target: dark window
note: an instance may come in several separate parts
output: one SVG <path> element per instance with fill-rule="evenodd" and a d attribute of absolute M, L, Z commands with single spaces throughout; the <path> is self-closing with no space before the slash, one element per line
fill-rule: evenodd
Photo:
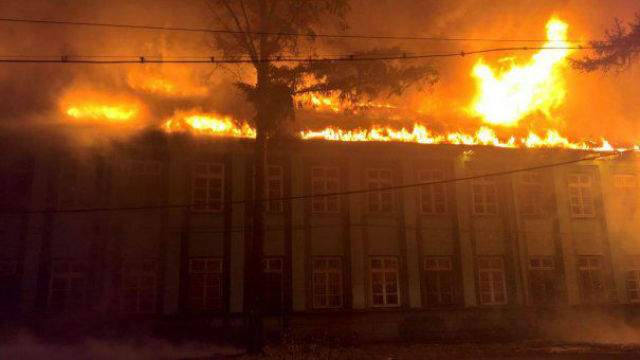
<path fill-rule="evenodd" d="M 444 183 L 440 183 L 436 184 L 433 184 L 420 187 L 420 208 L 422 213 L 429 214 L 441 214 L 446 212 L 446 188 Z M 444 178 L 443 171 L 439 170 L 423 170 L 418 173 L 418 181 L 422 183 L 442 181 Z"/>
<path fill-rule="evenodd" d="M 473 206 L 473 213 L 476 215 L 493 215 L 497 214 L 497 195 L 496 184 L 494 180 L 489 178 L 474 179 L 472 184 Z"/>
<path fill-rule="evenodd" d="M 536 256 L 530 258 L 529 262 L 530 274 L 529 283 L 530 281 L 530 295 L 533 304 L 540 305 L 558 303 L 558 278 L 556 270 L 554 258 L 551 256 Z"/>
<path fill-rule="evenodd" d="M 398 259 L 395 257 L 372 257 L 370 260 L 370 265 L 372 306 L 377 307 L 395 307 L 400 306 L 399 271 Z"/>
<path fill-rule="evenodd" d="M 599 302 L 604 301 L 606 296 L 603 275 L 603 263 L 601 256 L 581 256 L 578 258 L 579 276 L 580 289 L 582 301 L 586 303 Z"/>
<path fill-rule="evenodd" d="M 369 204 L 369 212 L 389 212 L 393 210 L 393 192 L 389 190 L 383 191 L 368 192 Z M 383 188 L 387 188 L 392 186 L 392 174 L 391 170 L 385 169 L 371 169 L 367 171 L 367 177 L 368 189 L 373 190 Z"/>
<path fill-rule="evenodd" d="M 196 211 L 209 212 L 220 212 L 223 210 L 224 192 L 224 164 L 218 163 L 197 163 L 194 167 L 194 171 L 192 187 L 192 201 L 195 205 L 193 209 Z"/>
<path fill-rule="evenodd" d="M 480 303 L 483 305 L 503 305 L 507 303 L 506 288 L 504 261 L 502 257 L 478 257 L 478 270 L 480 294 Z"/>
<path fill-rule="evenodd" d="M 338 257 L 315 257 L 313 260 L 313 307 L 318 309 L 323 308 L 341 308 L 343 305 L 343 292 L 342 259 Z"/>
<path fill-rule="evenodd" d="M 263 280 L 262 284 L 263 288 L 263 296 L 264 310 L 268 313 L 276 313 L 282 311 L 284 297 L 283 288 L 283 263 L 282 258 L 276 257 L 263 259 Z"/>
<path fill-rule="evenodd" d="M 313 167 L 311 170 L 311 189 L 312 195 L 336 193 L 340 190 L 339 181 L 339 170 L 335 167 Z M 334 213 L 339 212 L 340 201 L 338 196 L 319 196 L 311 198 L 312 210 L 315 213 Z"/>
<path fill-rule="evenodd" d="M 520 175 L 520 189 L 519 194 L 520 204 L 520 213 L 527 215 L 537 215 L 543 213 L 543 187 L 541 179 L 541 174 L 537 172 L 526 172 L 521 174 Z"/>
<path fill-rule="evenodd" d="M 85 304 L 86 288 L 87 275 L 86 274 L 86 264 L 84 261 L 75 259 L 55 259 L 52 263 L 49 298 L 48 299 L 48 310 L 54 312 L 62 312 L 71 311 L 83 308 Z"/>
<path fill-rule="evenodd" d="M 189 305 L 192 310 L 221 310 L 223 303 L 223 276 L 222 258 L 198 258 L 189 260 Z"/>
<path fill-rule="evenodd" d="M 127 259 L 123 261 L 122 268 L 121 307 L 123 312 L 137 314 L 150 314 L 156 312 L 157 298 L 157 290 L 158 264 L 156 259 Z"/>
<path fill-rule="evenodd" d="M 426 303 L 427 307 L 434 307 L 451 306 L 454 302 L 454 280 L 452 262 L 450 257 L 426 257 L 424 263 Z"/>
<path fill-rule="evenodd" d="M 13 310 L 17 309 L 20 291 L 17 261 L 12 259 L 0 259 L 0 295 L 0 312 Z"/>

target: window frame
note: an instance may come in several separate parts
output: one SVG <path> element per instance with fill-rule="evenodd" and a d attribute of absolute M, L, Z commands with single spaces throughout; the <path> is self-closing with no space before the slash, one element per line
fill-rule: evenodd
<path fill-rule="evenodd" d="M 222 162 L 196 162 L 193 166 L 192 172 L 191 193 L 192 211 L 204 213 L 222 213 L 225 209 L 226 173 L 226 165 Z M 217 186 L 214 182 L 219 181 L 219 200 L 211 202 L 211 196 Z M 196 191 L 203 191 L 205 196 L 196 196 Z M 198 168 L 204 166 L 205 172 L 198 172 Z M 200 180 L 205 183 L 201 186 L 197 185 Z M 218 171 L 214 170 L 217 167 Z"/>
<path fill-rule="evenodd" d="M 370 299 L 370 304 L 372 308 L 397 308 L 402 306 L 402 297 L 400 271 L 400 260 L 398 256 L 369 256 L 369 263 Z M 394 274 L 396 284 L 395 285 L 396 290 L 395 294 L 387 291 L 387 286 L 389 282 L 386 275 L 390 273 Z M 374 278 L 376 274 L 381 274 L 381 285 L 382 293 L 374 293 Z M 382 264 L 382 268 L 374 268 L 373 263 L 375 261 L 381 261 Z M 381 303 L 376 303 L 374 299 L 377 296 L 382 296 L 383 302 Z M 389 302 L 389 296 L 395 296 L 398 302 L 394 303 Z M 395 262 L 395 267 L 387 267 L 387 261 L 391 261 Z"/>
<path fill-rule="evenodd" d="M 342 309 L 344 306 L 344 271 L 343 258 L 340 256 L 315 256 L 311 258 L 312 266 L 312 279 L 311 283 L 312 287 L 312 309 L 323 310 Z M 322 287 L 323 291 L 322 294 L 317 294 L 316 291 L 318 287 L 316 275 L 320 275 L 324 275 L 323 285 Z M 333 296 L 340 302 L 332 306 L 329 300 Z M 326 262 L 324 268 L 320 268 L 316 267 L 317 261 Z M 332 284 L 331 275 L 336 275 L 338 285 Z M 337 261 L 338 265 L 334 267 L 329 266 L 330 261 Z M 338 291 L 334 294 L 330 294 L 329 291 L 332 288 Z M 324 297 L 324 305 L 317 299 L 321 297 Z"/>
<path fill-rule="evenodd" d="M 210 312 L 218 312 L 224 310 L 224 261 L 223 257 L 190 257 L 188 263 L 189 269 L 189 281 L 188 306 L 191 311 Z M 219 295 L 219 307 L 211 307 L 207 306 L 209 298 L 207 295 L 209 286 L 208 287 L 210 277 L 217 278 L 219 285 L 218 293 Z M 194 300 L 193 287 L 195 279 L 199 274 L 203 277 L 202 296 L 201 303 L 194 307 Z M 196 269 L 194 265 L 197 261 L 201 261 L 205 264 L 203 270 Z M 209 268 L 209 262 L 216 262 L 217 266 Z"/>
<path fill-rule="evenodd" d="M 267 304 L 267 294 L 263 286 L 262 292 L 264 309 L 266 312 L 283 311 L 285 306 L 284 271 L 284 260 L 283 256 L 266 256 L 262 258 L 262 273 L 263 277 L 262 284 L 267 286 L 269 281 L 265 278 L 271 274 L 275 274 L 279 275 L 279 285 L 280 289 L 279 294 L 279 304 Z M 272 266 L 275 262 L 280 264 L 276 267 Z M 274 305 L 270 309 L 268 305 Z"/>
<path fill-rule="evenodd" d="M 580 293 L 580 299 L 582 303 L 597 303 L 605 301 L 607 297 L 607 292 L 605 280 L 604 265 L 604 256 L 600 255 L 580 255 L 577 257 L 578 277 L 578 282 Z M 589 289 L 584 289 L 583 276 L 586 271 L 589 277 Z M 594 279 L 600 283 L 601 290 L 597 292 L 593 284 L 595 284 Z M 593 260 L 597 260 L 598 264 L 597 266 L 593 266 Z M 586 266 L 582 264 L 583 260 L 586 261 Z M 598 276 L 594 276 L 595 273 Z"/>
<path fill-rule="evenodd" d="M 544 184 L 541 178 L 543 175 L 537 171 L 528 171 L 518 175 L 518 181 L 519 187 L 518 191 L 519 199 L 519 209 L 520 214 L 528 216 L 539 216 L 545 213 L 544 203 L 539 195 L 544 193 Z"/>
<path fill-rule="evenodd" d="M 420 213 L 424 215 L 445 215 L 448 211 L 448 200 L 447 187 L 443 182 L 438 184 L 424 185 L 419 187 L 418 192 L 418 198 Z M 439 181 L 444 180 L 445 171 L 434 167 L 433 169 L 421 169 L 417 171 L 418 182 L 422 183 Z M 426 209 L 425 196 L 428 192 L 428 204 L 429 209 Z M 438 204 L 441 200 L 441 210 L 438 209 Z M 443 196 L 440 201 L 437 199 L 438 195 Z"/>
<path fill-rule="evenodd" d="M 595 182 L 592 174 L 584 172 L 573 172 L 568 175 L 568 181 L 569 212 L 572 218 L 592 218 L 596 217 L 595 190 L 594 186 Z M 587 179 L 587 182 L 583 182 L 582 179 Z M 585 212 L 590 209 L 590 213 Z M 577 208 L 580 211 L 576 212 Z M 579 181 L 572 181 L 576 179 Z M 575 199 L 577 203 L 574 202 Z"/>
<path fill-rule="evenodd" d="M 267 165 L 265 177 L 265 191 L 267 199 L 280 199 L 284 197 L 284 166 L 280 165 Z M 284 212 L 284 200 L 270 200 L 266 202 L 265 209 L 271 213 L 280 213 Z M 277 190 L 274 191 L 272 187 L 273 182 L 277 182 Z M 273 174 L 272 170 L 278 169 L 279 174 Z"/>
<path fill-rule="evenodd" d="M 640 304 L 640 255 L 633 255 L 628 258 L 629 264 L 625 276 L 625 289 L 627 296 L 627 300 L 632 304 Z M 633 292 L 637 293 L 634 299 L 629 295 Z M 633 289 L 629 287 L 630 282 L 635 284 Z"/>
<path fill-rule="evenodd" d="M 474 216 L 497 216 L 499 213 L 498 186 L 496 178 L 484 177 L 475 179 L 471 183 L 472 188 L 471 191 L 472 200 L 471 198 L 472 212 Z M 491 194 L 486 193 L 488 189 L 492 189 L 494 199 L 492 204 L 489 200 Z M 481 200 L 482 211 L 478 211 L 478 205 L 477 200 Z M 476 192 L 478 186 L 482 189 L 481 193 Z M 493 205 L 493 211 L 489 211 L 490 205 Z"/>
<path fill-rule="evenodd" d="M 120 311 L 126 314 L 145 315 L 156 314 L 158 311 L 158 301 L 160 297 L 159 281 L 160 263 L 158 258 L 128 258 L 122 259 L 121 268 L 120 306 Z M 149 309 L 141 309 L 141 298 L 145 289 L 141 284 L 147 283 L 149 278 L 153 278 L 153 283 L 149 288 L 152 294 L 152 307 Z M 136 303 L 135 310 L 126 309 L 125 300 L 127 297 L 127 289 L 134 289 L 136 293 Z M 141 268 L 145 268 L 145 261 L 153 264 L 153 269 L 148 271 L 131 272 L 127 274 L 127 265 L 131 266 L 133 264 L 139 263 Z M 127 286 L 131 277 L 136 278 L 136 286 Z"/>
<path fill-rule="evenodd" d="M 537 255 L 533 256 L 529 256 L 528 268 L 529 270 L 529 298 L 533 304 L 538 305 L 552 304 L 557 303 L 557 296 L 558 276 L 556 262 L 556 258 L 551 255 Z M 549 299 L 545 298 L 548 294 L 547 283 L 543 281 L 542 285 L 545 290 L 545 296 L 540 302 L 540 297 L 534 295 L 534 286 L 537 286 L 540 279 L 544 280 L 553 279 L 554 281 L 552 291 L 555 298 Z"/>
<path fill-rule="evenodd" d="M 341 171 L 339 167 L 335 166 L 312 166 L 310 169 L 310 176 L 311 194 L 314 195 L 330 193 L 336 193 L 341 191 Z M 333 196 L 315 196 L 310 199 L 311 213 L 316 214 L 339 214 L 341 211 L 341 199 L 340 195 L 335 195 Z M 319 171 L 323 172 L 321 176 L 315 173 Z M 335 173 L 335 175 L 327 175 L 330 171 Z M 321 190 L 315 187 L 320 183 Z M 331 208 L 334 200 L 335 208 Z"/>
<path fill-rule="evenodd" d="M 503 256 L 478 256 L 477 260 L 478 282 L 478 296 L 480 305 L 487 306 L 503 306 L 508 304 L 508 296 L 506 280 L 506 268 L 504 258 Z M 487 293 L 487 291 L 483 291 L 483 282 L 490 285 L 490 301 L 484 301 L 483 297 L 483 293 Z M 499 272 L 500 281 L 502 284 L 501 288 L 496 288 L 496 278 L 494 275 Z M 497 294 L 496 289 L 501 290 L 503 297 L 502 301 L 497 300 Z M 489 261 L 489 267 L 485 268 L 481 265 L 482 261 Z M 493 265 L 495 261 L 499 261 L 500 267 L 494 267 Z M 488 279 L 483 279 L 483 274 L 489 274 Z"/>
<path fill-rule="evenodd" d="M 452 307 L 456 302 L 456 282 L 453 265 L 453 256 L 424 256 L 423 263 L 423 275 L 425 283 L 424 296 L 425 294 L 425 306 L 429 308 L 446 307 Z M 438 290 L 435 292 L 439 300 L 435 303 L 429 303 L 429 294 L 434 292 L 429 291 L 429 283 L 427 285 L 429 274 L 434 275 L 437 279 L 437 286 Z M 447 293 L 443 289 L 443 280 L 441 275 L 447 272 L 450 283 L 450 302 L 443 301 L 443 293 Z"/>
<path fill-rule="evenodd" d="M 385 190 L 383 191 L 371 191 L 367 193 L 367 212 L 375 214 L 385 214 L 392 213 L 395 208 L 394 190 Z M 389 168 L 365 168 L 367 189 L 372 190 L 380 188 L 393 187 L 393 170 Z M 383 174 L 388 178 L 384 179 Z"/>
<path fill-rule="evenodd" d="M 57 311 L 68 312 L 78 310 L 77 307 L 83 308 L 86 305 L 88 288 L 88 263 L 85 259 L 71 258 L 55 258 L 51 260 L 51 269 L 49 279 L 49 283 L 47 299 L 47 312 Z M 53 302 L 54 293 L 64 292 L 64 303 L 61 309 L 54 308 Z M 82 279 L 81 299 L 77 299 L 78 294 L 73 294 L 71 283 L 75 279 Z M 64 278 L 65 284 L 65 289 L 54 289 L 56 279 Z M 55 270 L 63 263 L 66 263 L 67 271 L 59 273 Z M 81 270 L 70 270 L 77 266 L 81 267 Z"/>

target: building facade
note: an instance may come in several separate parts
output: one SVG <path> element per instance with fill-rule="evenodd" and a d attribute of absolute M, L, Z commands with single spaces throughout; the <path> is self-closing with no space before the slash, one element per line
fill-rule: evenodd
<path fill-rule="evenodd" d="M 631 307 L 640 302 L 640 257 L 639 220 L 640 163 L 635 154 L 492 176 L 483 175 L 556 163 L 593 155 L 573 150 L 541 149 L 533 150 L 395 143 L 352 143 L 292 141 L 272 144 L 266 183 L 266 197 L 279 200 L 266 202 L 267 235 L 264 244 L 263 272 L 261 281 L 266 313 L 304 323 L 372 316 L 406 324 L 407 316 L 447 319 L 456 316 L 460 327 L 472 326 L 466 314 L 520 313 L 527 309 L 602 306 Z M 126 141 L 83 147 L 64 146 L 30 147 L 17 140 L 4 142 L 0 175 L 0 275 L 1 309 L 4 314 L 63 316 L 74 313 L 153 317 L 183 315 L 192 317 L 238 319 L 245 309 L 246 243 L 250 235 L 252 189 L 252 142 L 152 134 Z M 426 182 L 436 184 L 354 194 L 286 199 L 291 197 L 392 187 Z"/>

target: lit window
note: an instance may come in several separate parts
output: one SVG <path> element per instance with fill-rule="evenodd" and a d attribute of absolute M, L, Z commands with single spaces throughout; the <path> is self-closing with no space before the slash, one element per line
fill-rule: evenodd
<path fill-rule="evenodd" d="M 223 304 L 222 287 L 223 277 L 222 259 L 218 258 L 198 258 L 189 260 L 189 305 L 192 310 L 221 310 Z"/>
<path fill-rule="evenodd" d="M 387 190 L 383 191 L 374 191 L 368 193 L 369 201 L 369 211 L 374 212 L 390 212 L 393 208 L 393 194 L 391 190 Z M 368 189 L 371 190 L 390 187 L 392 186 L 392 175 L 391 170 L 381 169 L 371 169 L 367 171 L 367 177 Z"/>
<path fill-rule="evenodd" d="M 338 257 L 315 257 L 313 260 L 313 307 L 317 309 L 328 308 L 341 308 L 343 305 L 343 292 L 342 269 L 342 259 Z"/>
<path fill-rule="evenodd" d="M 263 279 L 262 283 L 263 291 L 263 300 L 264 310 L 271 313 L 280 311 L 282 308 L 284 298 L 283 287 L 283 260 L 279 257 L 270 257 L 263 259 Z"/>
<path fill-rule="evenodd" d="M 520 212 L 527 215 L 535 215 L 543 212 L 543 206 L 542 202 L 543 196 L 543 188 L 541 178 L 541 174 L 537 172 L 527 172 L 520 174 L 520 205 Z"/>
<path fill-rule="evenodd" d="M 331 194 L 339 191 L 339 170 L 335 167 L 313 167 L 311 170 L 311 185 L 312 195 Z M 312 207 L 312 211 L 315 213 L 335 213 L 339 212 L 339 207 L 340 203 L 339 198 L 336 194 L 335 196 L 316 196 L 311 199 Z"/>
<path fill-rule="evenodd" d="M 398 259 L 395 257 L 374 257 L 370 259 L 371 283 L 372 306 L 377 307 L 396 307 L 400 305 L 399 278 L 399 270 Z"/>
<path fill-rule="evenodd" d="M 158 265 L 156 259 L 125 259 L 122 264 L 121 308 L 123 312 L 128 313 L 146 314 L 155 313 L 156 309 L 157 295 L 157 285 Z"/>
<path fill-rule="evenodd" d="M 594 208 L 594 202 L 591 176 L 587 174 L 581 174 L 577 173 L 569 175 L 569 190 L 571 214 L 575 217 L 592 217 L 595 215 Z"/>
<path fill-rule="evenodd" d="M 602 256 L 578 256 L 579 280 L 582 301 L 586 303 L 595 302 L 600 302 L 605 300 L 605 289 L 603 279 L 602 260 Z"/>
<path fill-rule="evenodd" d="M 420 187 L 420 208 L 423 214 L 441 214 L 446 212 L 446 190 L 444 182 L 438 184 L 426 185 Z M 421 183 L 433 182 L 440 181 L 444 179 L 443 171 L 439 170 L 423 170 L 418 173 L 418 181 Z"/>
<path fill-rule="evenodd" d="M 626 275 L 626 286 L 629 302 L 636 303 L 640 302 L 640 256 L 633 256 L 629 258 L 630 264 L 629 268 Z"/>
<path fill-rule="evenodd" d="M 503 257 L 478 257 L 478 271 L 480 295 L 480 303 L 483 305 L 503 305 L 507 303 L 505 275 L 504 262 Z"/>
<path fill-rule="evenodd" d="M 534 304 L 547 304 L 556 303 L 558 299 L 557 290 L 558 279 L 555 267 L 555 262 L 553 256 L 534 256 L 529 259 L 530 276 L 529 280 L 530 286 L 531 299 Z"/>
<path fill-rule="evenodd" d="M 194 168 L 194 172 L 192 188 L 192 202 L 196 211 L 219 212 L 223 210 L 224 188 L 224 165 L 219 163 L 197 163 Z"/>
<path fill-rule="evenodd" d="M 451 306 L 454 301 L 454 278 L 451 257 L 426 257 L 424 263 L 426 295 L 426 305 L 430 307 Z"/>
<path fill-rule="evenodd" d="M 48 303 L 48 309 L 55 312 L 60 311 L 71 311 L 84 307 L 87 274 L 86 276 L 86 262 L 75 259 L 54 259 L 52 264 Z"/>
<path fill-rule="evenodd" d="M 477 215 L 493 215 L 497 214 L 497 193 L 495 180 L 488 178 L 482 178 L 480 179 L 474 179 L 472 187 L 473 201 L 473 212 Z"/>
<path fill-rule="evenodd" d="M 271 165 L 267 167 L 266 182 L 266 194 L 268 199 L 279 199 L 283 197 L 283 167 Z M 272 201 L 268 201 L 266 207 L 268 211 L 273 212 L 283 212 L 283 200 L 274 200 Z"/>

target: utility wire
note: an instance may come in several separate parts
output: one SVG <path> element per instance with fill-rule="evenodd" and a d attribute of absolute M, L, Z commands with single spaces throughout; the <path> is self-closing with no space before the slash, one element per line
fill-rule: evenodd
<path fill-rule="evenodd" d="M 525 47 L 509 47 L 493 48 L 470 51 L 465 51 L 424 54 L 408 54 L 381 56 L 348 55 L 336 57 L 288 57 L 278 56 L 262 59 L 220 59 L 213 56 L 207 57 L 196 57 L 188 59 L 183 57 L 178 58 L 138 56 L 127 59 L 104 59 L 105 57 L 80 56 L 38 57 L 29 58 L 22 55 L 18 56 L 0 57 L 0 63 L 40 63 L 63 64 L 179 64 L 236 64 L 259 63 L 305 63 L 334 62 L 338 63 L 355 62 L 406 60 L 413 60 L 437 58 L 460 57 L 486 53 L 512 51 L 564 50 L 581 50 L 594 49 L 594 47 L 575 46 L 563 47 Z"/>
<path fill-rule="evenodd" d="M 244 34 L 294 37 L 317 38 L 353 39 L 366 40 L 396 40 L 419 41 L 454 42 L 522 42 L 532 43 L 548 42 L 548 39 L 533 39 L 529 38 L 513 39 L 498 38 L 466 37 L 428 36 L 400 36 L 368 34 L 336 34 L 320 33 L 316 34 L 289 32 L 269 32 L 216 29 L 188 27 L 141 25 L 121 23 L 78 21 L 61 20 L 51 19 L 36 19 L 5 17 L 0 17 L 0 22 L 25 23 L 56 25 L 100 27 L 127 29 L 164 31 L 193 32 L 220 34 L 240 35 Z M 574 43 L 584 43 L 590 41 L 574 40 L 565 40 L 565 42 Z"/>
<path fill-rule="evenodd" d="M 268 202 L 299 200 L 324 197 L 343 196 L 412 188 L 440 184 L 450 183 L 484 178 L 489 177 L 494 177 L 530 171 L 546 169 L 588 161 L 592 161 L 612 157 L 617 157 L 621 154 L 615 151 L 614 153 L 583 157 L 582 158 L 527 167 L 488 173 L 483 174 L 457 178 L 446 179 L 435 181 L 414 183 L 370 189 L 364 189 L 336 192 L 316 194 L 305 194 L 276 198 L 255 199 L 223 201 L 218 203 L 233 205 L 252 203 L 255 201 Z M 33 210 L 11 209 L 0 209 L 0 214 L 53 214 L 86 213 L 146 210 L 188 208 L 193 207 L 195 208 L 205 206 L 214 202 L 205 202 L 193 203 L 177 204 L 113 207 L 91 208 L 65 209 L 41 209 Z"/>

